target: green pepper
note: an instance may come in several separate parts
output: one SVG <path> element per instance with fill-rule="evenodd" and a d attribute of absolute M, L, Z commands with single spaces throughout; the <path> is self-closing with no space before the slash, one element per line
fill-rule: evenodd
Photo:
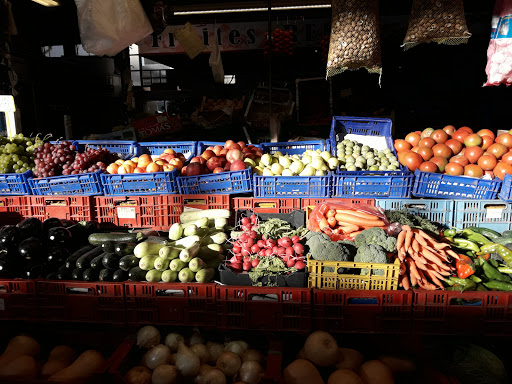
<path fill-rule="evenodd" d="M 457 235 L 458 231 L 456 228 L 452 228 L 445 230 L 443 233 L 444 237 L 451 238 Z"/>
<path fill-rule="evenodd" d="M 475 258 L 476 256 L 475 252 L 471 251 L 467 251 L 466 254 L 468 256 L 472 258 Z"/>
<path fill-rule="evenodd" d="M 484 236 L 470 229 L 467 228 L 462 231 L 462 236 L 467 239 L 471 241 L 476 243 L 481 246 L 487 244 L 492 243 L 491 241 Z"/>
<path fill-rule="evenodd" d="M 499 266 L 499 265 L 498 261 L 493 259 L 489 259 L 488 261 L 494 268 L 498 268 Z"/>
<path fill-rule="evenodd" d="M 477 286 L 476 283 L 470 280 L 467 284 L 463 286 L 462 292 L 467 291 L 471 291 L 475 290 Z"/>
<path fill-rule="evenodd" d="M 497 254 L 504 260 L 507 265 L 512 267 L 512 250 L 510 250 L 504 246 L 500 244 L 495 243 L 491 243 L 489 244 L 483 245 L 480 249 L 479 255 L 486 254 L 496 253 Z"/>
<path fill-rule="evenodd" d="M 505 291 L 512 291 L 512 283 L 503 282 L 503 281 L 494 280 L 490 280 L 489 282 L 483 284 L 486 288 L 491 289 Z"/>
<path fill-rule="evenodd" d="M 512 268 L 503 267 L 499 267 L 497 268 L 500 273 L 507 274 L 512 274 Z"/>
<path fill-rule="evenodd" d="M 453 242 L 455 246 L 463 250 L 468 251 L 480 252 L 480 247 L 474 242 L 467 239 L 457 238 L 453 238 Z"/>
<path fill-rule="evenodd" d="M 460 285 L 454 285 L 456 286 L 452 286 L 445 289 L 446 290 L 450 290 L 463 292 L 464 288 L 464 286 Z"/>
<path fill-rule="evenodd" d="M 469 276 L 469 280 L 470 278 L 473 282 L 477 283 L 481 283 L 482 281 L 482 279 L 477 276 L 473 274 L 474 275 Z"/>
<path fill-rule="evenodd" d="M 511 281 L 510 277 L 502 274 L 488 262 L 484 260 L 480 257 L 480 261 L 483 268 L 483 271 L 486 276 L 491 280 L 495 280 L 507 282 Z"/>
<path fill-rule="evenodd" d="M 453 276 L 452 276 L 445 278 L 445 280 L 449 285 L 459 285 L 463 286 L 467 285 L 470 281 L 469 279 L 464 279 Z"/>
<path fill-rule="evenodd" d="M 493 240 L 493 241 L 501 236 L 500 233 L 497 232 L 488 228 L 471 226 L 467 229 L 469 229 L 484 236 L 488 239 Z"/>
<path fill-rule="evenodd" d="M 486 287 L 482 284 L 478 284 L 476 290 L 477 291 L 488 291 Z"/>

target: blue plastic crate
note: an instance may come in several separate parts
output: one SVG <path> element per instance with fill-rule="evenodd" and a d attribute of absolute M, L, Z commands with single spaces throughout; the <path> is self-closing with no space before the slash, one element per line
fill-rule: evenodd
<path fill-rule="evenodd" d="M 252 173 L 251 169 L 245 169 L 245 170 L 193 176 L 183 177 L 178 177 L 177 181 L 179 188 L 179 192 L 182 194 L 226 194 L 245 193 L 253 191 Z"/>
<path fill-rule="evenodd" d="M 262 176 L 254 175 L 254 197 L 277 197 L 281 198 L 288 197 L 315 197 L 319 198 L 330 197 L 331 185 L 331 175 L 323 176 L 313 176 L 309 177 L 303 176 Z"/>
<path fill-rule="evenodd" d="M 499 198 L 504 201 L 508 202 L 512 202 L 512 175 L 508 174 L 506 174 L 503 180 L 500 192 L 499 193 Z"/>
<path fill-rule="evenodd" d="M 462 228 L 470 226 L 483 227 L 491 229 L 500 232 L 512 229 L 512 204 L 497 200 L 456 200 L 454 205 L 455 215 L 453 227 Z"/>
<path fill-rule="evenodd" d="M 368 171 L 356 171 L 350 172 L 339 172 L 332 175 L 332 198 L 408 198 L 411 194 L 413 185 L 414 175 L 409 172 L 395 171 L 382 171 L 378 172 Z"/>
<path fill-rule="evenodd" d="M 139 154 L 159 155 L 163 153 L 165 149 L 169 148 L 174 150 L 174 151 L 183 153 L 187 161 L 196 155 L 197 142 L 193 141 L 182 141 L 180 142 L 139 142 L 138 145 L 140 148 Z"/>
<path fill-rule="evenodd" d="M 32 178 L 28 179 L 33 195 L 101 195 L 103 191 L 100 178 L 101 171 L 95 171 L 97 172 L 71 175 L 37 178 Z"/>
<path fill-rule="evenodd" d="M 23 173 L 14 173 L 0 174 L 0 195 L 27 195 L 31 194 L 30 186 L 28 180 L 32 175 L 32 171 L 27 171 Z"/>
<path fill-rule="evenodd" d="M 105 195 L 112 196 L 154 195 L 157 194 L 173 194 L 178 192 L 176 179 L 178 172 L 176 169 L 170 172 L 137 173 L 129 174 L 101 174 L 101 180 Z"/>
<path fill-rule="evenodd" d="M 501 186 L 501 181 L 496 178 L 492 180 L 479 179 L 465 176 L 454 176 L 442 174 L 421 172 L 417 169 L 415 172 L 415 179 L 412 193 L 414 196 L 451 199 L 495 199 Z"/>
<path fill-rule="evenodd" d="M 135 141 L 106 140 L 77 140 L 73 142 L 73 143 L 79 152 L 83 152 L 86 147 L 90 147 L 94 149 L 103 148 L 121 155 L 123 159 L 128 159 L 135 156 L 139 154 L 139 147 Z"/>
<path fill-rule="evenodd" d="M 375 205 L 386 210 L 397 210 L 406 209 L 413 214 L 421 216 L 429 220 L 449 227 L 453 226 L 454 216 L 454 201 L 441 199 L 442 200 L 420 199 L 375 199 Z"/>
<path fill-rule="evenodd" d="M 264 153 L 274 153 L 280 151 L 284 155 L 288 154 L 291 155 L 301 155 L 307 150 L 316 150 L 318 149 L 322 151 L 326 151 L 326 144 L 324 140 L 313 140 L 311 141 L 283 142 L 267 143 L 261 143 L 260 146 Z"/>

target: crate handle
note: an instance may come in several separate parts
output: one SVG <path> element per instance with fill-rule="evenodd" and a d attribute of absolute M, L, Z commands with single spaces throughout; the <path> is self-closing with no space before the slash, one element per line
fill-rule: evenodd
<path fill-rule="evenodd" d="M 1 286 L 0 284 L 0 293 L 8 293 L 8 291 L 7 286 L 2 284 Z"/>
<path fill-rule="evenodd" d="M 125 198 L 124 200 L 117 200 L 113 202 L 114 207 L 121 206 L 137 206 L 137 201 L 129 198 Z"/>
<path fill-rule="evenodd" d="M 67 206 L 66 200 L 64 199 L 53 198 L 50 200 L 45 200 L 45 205 L 48 206 Z"/>
<path fill-rule="evenodd" d="M 274 202 L 255 202 L 254 204 L 254 208 L 264 208 L 268 209 L 269 208 L 277 208 L 277 204 Z"/>
<path fill-rule="evenodd" d="M 277 294 L 249 294 L 248 297 L 250 301 L 269 301 L 278 302 L 279 300 Z"/>
<path fill-rule="evenodd" d="M 188 199 L 184 199 L 184 205 L 206 205 L 207 203 L 206 199 L 192 198 Z"/>
<path fill-rule="evenodd" d="M 378 305 L 379 303 L 379 299 L 377 298 L 369 298 L 356 297 L 352 298 L 349 298 L 347 302 L 348 304 L 363 305 Z"/>
<path fill-rule="evenodd" d="M 481 306 L 483 305 L 483 301 L 482 299 L 460 298 L 452 298 L 449 303 L 450 306 Z"/>
<path fill-rule="evenodd" d="M 427 210 L 427 208 L 426 204 L 414 203 L 410 203 L 412 204 L 404 204 L 404 208 L 410 209 L 414 209 Z"/>
<path fill-rule="evenodd" d="M 83 288 L 73 287 L 69 287 L 66 289 L 66 293 L 73 294 L 91 294 L 93 293 L 93 289 L 91 288 Z"/>
<path fill-rule="evenodd" d="M 155 292 L 157 296 L 174 296 L 183 297 L 185 296 L 185 292 L 182 290 L 169 289 L 167 290 L 156 290 Z"/>
<path fill-rule="evenodd" d="M 490 203 L 488 204 L 484 204 L 484 209 L 488 210 L 489 209 L 494 209 L 505 210 L 507 208 L 506 204 L 502 204 Z"/>

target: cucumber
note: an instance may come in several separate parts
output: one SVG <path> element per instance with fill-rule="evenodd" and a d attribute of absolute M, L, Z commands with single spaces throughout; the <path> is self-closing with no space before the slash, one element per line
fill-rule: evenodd
<path fill-rule="evenodd" d="M 182 269 L 186 267 L 187 264 L 182 261 L 179 259 L 175 259 L 171 261 L 169 267 L 171 271 L 174 271 L 178 272 Z"/>
<path fill-rule="evenodd" d="M 76 268 L 72 271 L 71 275 L 71 279 L 76 280 L 82 280 L 83 278 L 83 274 L 84 270 L 80 268 Z"/>
<path fill-rule="evenodd" d="M 131 243 L 121 242 L 116 245 L 114 251 L 116 254 L 122 257 L 124 256 L 133 254 L 133 251 L 136 245 L 137 244 Z"/>
<path fill-rule="evenodd" d="M 103 256 L 107 254 L 105 253 L 102 254 L 94 258 L 90 263 L 90 267 L 97 270 L 100 270 L 104 268 L 102 262 Z"/>
<path fill-rule="evenodd" d="M 122 270 L 127 272 L 133 268 L 139 265 L 139 260 L 136 256 L 132 255 L 126 255 L 128 256 L 123 256 L 119 261 L 119 268 Z"/>
<path fill-rule="evenodd" d="M 146 271 L 150 270 L 154 268 L 154 264 L 155 260 L 159 257 L 156 255 L 150 255 L 143 257 L 139 262 L 139 266 L 142 270 L 146 270 Z"/>
<path fill-rule="evenodd" d="M 203 218 L 197 219 L 197 220 L 185 223 L 182 223 L 183 227 L 184 228 L 185 228 L 191 225 L 194 225 L 199 228 L 208 228 L 210 223 L 210 221 L 208 218 L 204 217 Z"/>
<path fill-rule="evenodd" d="M 176 281 L 177 280 L 178 272 L 169 270 L 166 270 L 162 272 L 161 279 L 162 281 L 167 283 Z"/>
<path fill-rule="evenodd" d="M 57 272 L 53 272 L 49 273 L 46 277 L 46 280 L 57 280 Z"/>
<path fill-rule="evenodd" d="M 117 269 L 113 274 L 112 281 L 117 282 L 123 282 L 127 280 L 128 280 L 128 272 L 121 269 Z"/>
<path fill-rule="evenodd" d="M 211 281 L 214 276 L 215 272 L 215 270 L 211 268 L 204 268 L 206 269 L 202 269 L 195 274 L 195 278 L 197 282 L 202 283 L 207 283 Z"/>
<path fill-rule="evenodd" d="M 220 245 L 226 243 L 228 239 L 228 235 L 226 233 L 222 232 L 217 232 L 217 233 L 206 235 L 208 236 L 203 237 L 202 242 L 201 240 L 201 245 L 204 246 L 212 244 L 218 244 Z"/>
<path fill-rule="evenodd" d="M 108 253 L 103 256 L 102 263 L 104 267 L 104 268 L 109 269 L 115 270 L 119 268 L 119 262 L 121 257 L 117 255 L 114 253 Z"/>
<path fill-rule="evenodd" d="M 180 253 L 179 257 L 183 262 L 187 263 L 192 259 L 193 259 L 200 249 L 200 243 L 198 242 L 193 245 L 193 246 L 183 249 Z"/>
<path fill-rule="evenodd" d="M 79 268 L 86 269 L 90 267 L 90 262 L 96 257 L 104 253 L 102 247 L 97 247 L 92 250 L 80 256 L 76 262 L 76 267 Z"/>
<path fill-rule="evenodd" d="M 142 270 L 140 267 L 134 267 L 129 271 L 128 276 L 129 280 L 134 281 L 144 281 L 147 271 Z"/>
<path fill-rule="evenodd" d="M 146 273 L 146 281 L 151 282 L 159 282 L 161 279 L 162 272 L 155 269 L 152 269 Z"/>
<path fill-rule="evenodd" d="M 89 236 L 88 240 L 91 245 L 100 246 L 106 242 L 113 242 L 117 243 L 122 242 L 136 243 L 144 239 L 146 237 L 142 233 L 138 232 L 139 233 L 94 233 Z"/>
<path fill-rule="evenodd" d="M 116 243 L 112 241 L 108 241 L 104 243 L 101 246 L 103 249 L 105 253 L 112 253 L 115 251 Z"/>
<path fill-rule="evenodd" d="M 111 281 L 113 280 L 113 276 L 114 270 L 110 269 L 102 269 L 99 273 L 99 280 L 102 281 Z"/>
<path fill-rule="evenodd" d="M 195 273 L 202 269 L 207 268 L 207 264 L 201 259 L 197 257 L 190 260 L 189 265 L 190 270 Z"/>
<path fill-rule="evenodd" d="M 83 273 L 83 280 L 86 281 L 97 281 L 99 277 L 99 273 L 98 271 L 91 268 L 87 268 L 89 269 L 85 269 Z"/>
<path fill-rule="evenodd" d="M 95 247 L 91 245 L 86 245 L 88 246 L 83 247 L 76 251 L 70 256 L 66 259 L 65 265 L 67 269 L 72 269 L 76 268 L 76 262 L 81 256 L 95 248 Z"/>
<path fill-rule="evenodd" d="M 222 209 L 206 209 L 208 210 L 188 211 L 183 212 L 180 216 L 180 222 L 185 223 L 197 220 L 201 218 L 222 218 L 229 219 L 232 213 L 228 210 Z"/>
<path fill-rule="evenodd" d="M 196 235 L 198 232 L 198 227 L 194 224 L 193 224 L 186 227 L 185 228 L 183 232 L 183 234 L 185 237 L 192 236 Z"/>
<path fill-rule="evenodd" d="M 71 279 L 71 271 L 70 271 L 66 269 L 61 269 L 63 270 L 58 270 L 55 277 L 56 277 L 57 280 L 67 280 Z"/>
<path fill-rule="evenodd" d="M 165 258 L 159 257 L 157 257 L 154 262 L 154 268 L 159 271 L 163 271 L 169 268 L 170 260 Z"/>
<path fill-rule="evenodd" d="M 169 260 L 172 260 L 178 258 L 181 251 L 181 248 L 173 247 L 169 246 L 165 246 L 160 249 L 159 254 L 160 257 L 165 258 Z"/>
<path fill-rule="evenodd" d="M 159 243 L 146 241 L 141 243 L 140 243 L 134 248 L 133 252 L 136 257 L 141 258 L 142 258 L 149 255 L 156 255 L 159 253 L 160 249 L 164 247 L 165 245 Z"/>
<path fill-rule="evenodd" d="M 183 235 L 183 227 L 180 223 L 176 223 L 172 225 L 169 230 L 169 239 L 175 241 L 180 239 Z"/>
<path fill-rule="evenodd" d="M 178 279 L 183 283 L 190 282 L 194 280 L 195 274 L 189 269 L 191 268 L 184 268 L 178 272 Z"/>

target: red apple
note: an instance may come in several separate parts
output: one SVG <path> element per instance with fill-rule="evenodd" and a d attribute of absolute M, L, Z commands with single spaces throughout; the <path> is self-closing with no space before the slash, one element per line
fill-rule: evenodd
<path fill-rule="evenodd" d="M 208 150 L 204 151 L 202 155 L 200 156 L 206 160 L 210 159 L 211 157 L 216 156 L 215 152 L 212 150 Z"/>
<path fill-rule="evenodd" d="M 202 172 L 203 168 L 199 162 L 193 162 L 195 163 L 190 163 L 186 168 L 186 175 L 189 176 L 196 176 L 202 174 Z"/>
<path fill-rule="evenodd" d="M 246 146 L 245 142 L 241 141 L 240 140 L 237 144 L 239 145 L 242 150 L 246 147 Z"/>
<path fill-rule="evenodd" d="M 190 161 L 191 162 L 189 163 L 200 162 L 201 157 L 193 157 Z"/>
<path fill-rule="evenodd" d="M 220 157 L 221 163 L 221 167 L 224 167 L 226 165 L 227 161 L 225 157 Z"/>
<path fill-rule="evenodd" d="M 213 173 L 218 173 L 225 172 L 224 169 L 225 168 L 219 167 L 217 169 L 216 167 L 213 171 Z"/>
<path fill-rule="evenodd" d="M 248 153 L 252 153 L 251 149 L 247 147 L 246 147 L 242 149 L 242 153 L 244 154 Z"/>
<path fill-rule="evenodd" d="M 241 150 L 237 149 L 230 149 L 227 154 L 226 157 L 227 161 L 232 163 L 233 162 L 237 160 L 241 160 L 243 157 Z"/>
<path fill-rule="evenodd" d="M 207 168 L 211 171 L 213 172 L 215 168 L 221 167 L 222 166 L 222 162 L 220 158 L 215 156 L 210 158 L 209 158 L 206 164 Z"/>
<path fill-rule="evenodd" d="M 226 149 L 222 149 L 219 154 L 218 156 L 226 156 L 228 152 L 228 150 Z"/>
<path fill-rule="evenodd" d="M 213 151 L 217 157 L 220 153 L 221 150 L 222 152 L 223 147 L 219 145 L 216 145 L 213 150 Z"/>
<path fill-rule="evenodd" d="M 182 176 L 186 176 L 187 174 L 187 166 L 184 166 L 181 170 L 181 174 Z"/>
<path fill-rule="evenodd" d="M 231 163 L 230 171 L 238 171 L 246 169 L 247 166 L 246 165 L 242 160 L 236 160 Z"/>
<path fill-rule="evenodd" d="M 249 154 L 244 154 L 243 158 L 246 159 L 244 158 L 248 158 L 254 160 L 256 159 L 256 155 L 255 155 L 251 153 L 247 153 Z"/>
<path fill-rule="evenodd" d="M 239 144 L 235 143 L 230 143 L 229 146 L 225 147 L 229 150 L 234 150 L 232 149 L 240 150 L 242 149 Z"/>
<path fill-rule="evenodd" d="M 231 164 L 230 162 L 226 162 L 225 167 L 224 165 L 224 170 L 226 171 L 230 171 Z"/>

